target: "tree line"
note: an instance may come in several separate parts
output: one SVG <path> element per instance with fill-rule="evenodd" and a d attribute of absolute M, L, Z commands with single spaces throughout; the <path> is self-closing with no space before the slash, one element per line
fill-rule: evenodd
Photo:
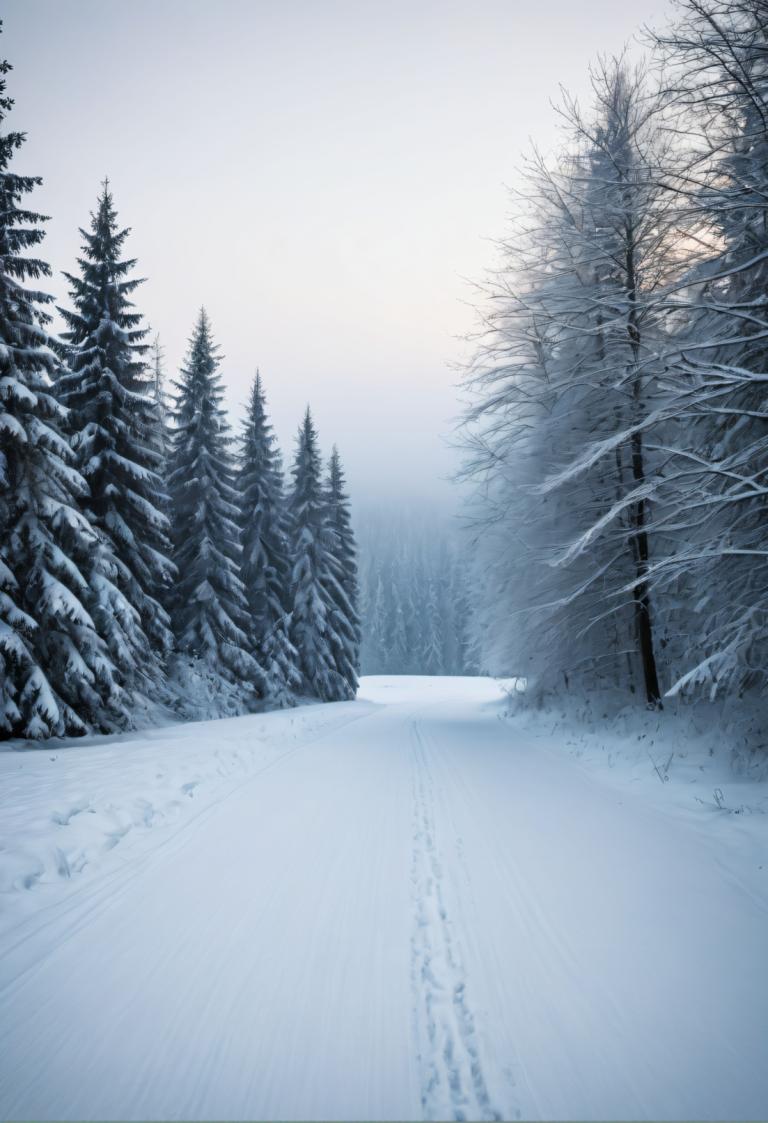
<path fill-rule="evenodd" d="M 665 695 L 705 696 L 765 689 L 768 664 L 768 315 L 768 2 L 764 0 L 682 0 L 668 29 L 648 33 L 649 62 L 633 67 L 625 57 L 602 61 L 591 72 L 593 104 L 588 111 L 566 95 L 558 111 L 564 142 L 554 159 L 532 151 L 497 268 L 482 287 L 482 322 L 466 384 L 469 396 L 463 428 L 466 478 L 476 485 L 470 513 L 478 540 L 476 635 L 484 668 L 527 677 L 533 692 L 608 689 L 659 707 Z"/>
<path fill-rule="evenodd" d="M 123 256 L 128 230 L 120 227 L 109 186 L 106 181 L 83 238 L 76 271 L 66 274 L 70 302 L 59 309 L 67 329 L 57 338 L 50 333 L 52 297 L 37 286 L 52 270 L 35 252 L 43 237 L 43 217 L 24 205 L 40 178 L 15 174 L 10 166 L 25 134 L 5 130 L 0 137 L 0 736 L 33 738 L 125 729 L 146 701 L 179 706 L 205 686 L 231 712 L 292 703 L 299 694 L 330 701 L 355 697 L 360 636 L 357 603 L 356 549 L 343 470 L 335 448 L 325 470 L 310 409 L 300 425 L 289 487 L 284 485 L 281 457 L 268 417 L 262 379 L 256 375 L 239 439 L 233 434 L 224 409 L 219 354 L 206 311 L 200 311 L 171 400 L 166 396 L 160 347 L 148 347 L 146 326 L 134 303 L 136 261 Z M 14 105 L 6 93 L 8 62 L 0 64 L 0 123 Z"/>
<path fill-rule="evenodd" d="M 382 514 L 359 518 L 360 551 L 359 560 L 360 599 L 363 628 L 361 663 L 364 674 L 478 675 L 476 642 L 471 632 L 471 576 L 467 558 L 437 519 L 429 519 L 424 511 L 410 514 L 400 511 L 385 518 Z"/>

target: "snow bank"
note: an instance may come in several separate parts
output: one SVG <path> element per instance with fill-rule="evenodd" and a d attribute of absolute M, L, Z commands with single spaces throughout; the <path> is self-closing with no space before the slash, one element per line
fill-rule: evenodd
<path fill-rule="evenodd" d="M 289 711 L 178 725 L 130 734 L 40 743 L 8 742 L 0 757 L 0 925 L 24 906 L 18 890 L 39 890 L 95 872 L 115 862 L 124 862 L 129 850 L 142 846 L 148 834 L 171 831 L 225 796 L 245 781 L 319 735 L 367 713 L 370 707 L 360 704 L 307 705 Z"/>
<path fill-rule="evenodd" d="M 543 707 L 529 705 L 512 680 L 499 680 L 507 697 L 498 707 L 500 718 L 550 753 L 570 755 L 583 769 L 601 781 L 671 815 L 688 819 L 691 825 L 731 849 L 737 849 L 752 871 L 768 870 L 768 751 L 762 731 L 768 727 L 768 714 L 756 704 L 669 701 L 661 712 L 638 707 L 616 708 L 613 696 L 594 696 L 578 702 L 551 701 Z"/>

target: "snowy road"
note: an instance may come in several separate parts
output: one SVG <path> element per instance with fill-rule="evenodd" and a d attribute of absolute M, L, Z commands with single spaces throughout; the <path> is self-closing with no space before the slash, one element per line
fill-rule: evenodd
<path fill-rule="evenodd" d="M 3 901 L 0 1012 L 0 1115 L 4 1118 L 252 1118 L 293 1119 L 765 1118 L 768 1114 L 768 899 L 753 876 L 701 826 L 609 786 L 568 757 L 534 743 L 498 717 L 497 688 L 484 680 L 368 680 L 358 703 L 302 710 L 300 728 L 285 713 L 174 729 L 172 746 L 138 737 L 114 744 L 1 756 L 4 810 L 22 814 L 41 857 L 33 877 L 15 851 Z M 172 758 L 180 791 L 188 769 L 199 774 L 179 811 L 144 822 L 108 844 L 97 794 L 122 767 L 133 785 Z M 62 839 L 84 821 L 102 823 L 98 837 L 82 834 L 79 874 L 69 852 L 67 877 L 44 859 L 49 830 Z M 249 766 L 208 779 L 200 755 L 250 744 L 256 735 L 261 747 Z M 56 792 L 74 795 L 55 820 L 45 810 Z"/>

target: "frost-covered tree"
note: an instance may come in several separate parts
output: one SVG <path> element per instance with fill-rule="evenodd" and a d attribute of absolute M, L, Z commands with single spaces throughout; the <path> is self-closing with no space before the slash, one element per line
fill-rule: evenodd
<path fill-rule="evenodd" d="M 420 664 L 414 665 L 413 654 L 419 649 L 412 649 L 408 634 L 409 630 L 404 608 L 403 585 L 397 580 L 396 571 L 391 576 L 389 590 L 389 626 L 386 638 L 386 647 L 389 658 L 388 673 L 406 673 L 420 669 Z M 420 634 L 412 624 L 411 629 L 412 635 Z"/>
<path fill-rule="evenodd" d="M 266 686 L 263 672 L 249 649 L 247 602 L 239 571 L 241 559 L 238 498 L 234 483 L 233 439 L 222 403 L 223 391 L 219 370 L 220 359 L 205 309 L 201 309 L 177 384 L 169 479 L 175 563 L 179 571 L 171 603 L 177 649 L 232 681 L 263 694 Z"/>
<path fill-rule="evenodd" d="M 652 706 L 660 703 L 661 674 L 649 572 L 653 561 L 652 505 L 658 486 L 658 461 L 647 449 L 666 340 L 662 296 L 679 266 L 679 217 L 667 184 L 672 164 L 668 138 L 660 123 L 660 104 L 643 77 L 620 60 L 598 67 L 593 74 L 595 110 L 588 118 L 568 99 L 562 112 L 569 142 L 555 167 L 534 156 L 517 226 L 505 245 L 505 267 L 490 286 L 491 309 L 472 382 L 479 400 L 470 412 L 469 475 L 481 481 L 480 523 L 484 523 L 489 606 L 479 620 L 491 666 L 506 673 L 527 675 L 541 690 L 578 684 L 635 691 Z"/>
<path fill-rule="evenodd" d="M 298 432 L 295 458 L 292 470 L 293 485 L 289 502 L 289 521 L 292 562 L 292 587 L 291 639 L 298 653 L 302 687 L 306 692 L 327 701 L 343 700 L 349 697 L 349 685 L 337 669 L 334 653 L 342 648 L 343 640 L 334 630 L 335 621 L 329 596 L 332 573 L 326 516 L 326 498 L 316 432 L 309 407 Z"/>
<path fill-rule="evenodd" d="M 453 563 L 449 591 L 451 628 L 449 634 L 451 660 L 448 666 L 451 672 L 460 675 L 479 675 L 479 653 L 472 629 L 472 599 L 469 582 L 469 573 L 465 560 L 461 558 Z"/>
<path fill-rule="evenodd" d="M 40 177 L 20 176 L 10 170 L 12 158 L 25 139 L 24 134 L 12 131 L 0 133 L 0 737 L 19 736 L 30 738 L 79 733 L 115 717 L 120 693 L 104 644 L 85 605 L 88 585 L 67 543 L 75 539 L 83 555 L 95 547 L 95 534 L 76 506 L 87 486 L 72 464 L 73 456 L 62 430 L 67 416 L 51 391 L 56 362 L 45 327 L 50 318 L 44 307 L 53 298 L 26 285 L 50 274 L 50 266 L 33 255 L 43 236 L 42 217 L 23 205 L 24 198 L 41 182 Z M 4 120 L 14 102 L 6 94 L 8 62 L 0 61 L 0 121 Z"/>
<path fill-rule="evenodd" d="M 130 297 L 141 281 L 130 276 L 136 262 L 121 256 L 129 230 L 119 228 L 109 185 L 105 182 L 88 230 L 81 230 L 83 245 L 79 275 L 67 274 L 73 308 L 60 310 L 66 324 L 66 367 L 58 377 L 57 394 L 69 411 L 70 429 L 77 467 L 89 487 L 81 502 L 83 511 L 103 541 L 99 553 L 91 555 L 88 583 L 90 592 L 89 607 L 105 635 L 111 655 L 128 686 L 152 692 L 162 679 L 164 661 L 171 645 L 170 621 L 162 604 L 174 573 L 169 553 L 167 497 L 162 476 L 162 448 L 158 411 L 152 392 L 152 377 L 145 365 L 145 329 Z"/>
<path fill-rule="evenodd" d="M 440 623 L 441 619 L 436 581 L 429 579 L 427 585 L 425 624 L 422 649 L 420 655 L 424 673 L 431 675 L 437 675 L 445 673 L 443 657 L 443 640 Z"/>
<path fill-rule="evenodd" d="M 423 669 L 420 663 L 420 654 L 424 646 L 425 622 L 425 567 L 423 555 L 414 542 L 403 541 L 396 557 L 396 571 L 393 571 L 393 580 L 398 580 L 401 590 L 400 598 L 405 626 L 405 648 L 406 652 L 402 666 L 403 673 L 420 673 Z M 433 551 L 432 558 L 436 556 Z"/>
<path fill-rule="evenodd" d="M 170 452 L 170 421 L 172 405 L 167 387 L 165 351 L 161 343 L 159 334 L 155 334 L 149 349 L 149 370 L 151 377 L 151 392 L 157 408 L 157 438 L 162 457 L 162 461 L 160 467 L 163 480 L 167 478 L 168 463 Z"/>
<path fill-rule="evenodd" d="M 386 609 L 384 583 L 380 567 L 371 573 L 368 593 L 366 597 L 361 640 L 361 663 L 366 674 L 381 674 L 387 672 L 386 632 Z"/>
<path fill-rule="evenodd" d="M 675 690 L 698 687 L 712 693 L 723 688 L 739 689 L 768 683 L 768 402 L 768 316 L 765 311 L 768 281 L 768 0 L 681 0 L 679 23 L 656 38 L 667 67 L 667 93 L 678 115 L 673 124 L 687 142 L 687 169 L 678 187 L 679 206 L 691 216 L 698 242 L 708 248 L 704 259 L 688 270 L 669 302 L 676 353 L 668 368 L 677 414 L 685 420 L 668 433 L 664 443 L 666 523 L 675 531 L 671 547 L 655 564 L 652 575 L 657 587 L 670 598 L 688 594 L 679 630 L 683 635 Z"/>
<path fill-rule="evenodd" d="M 325 521 L 329 564 L 328 592 L 332 650 L 337 671 L 346 685 L 349 698 L 354 698 L 357 690 L 360 659 L 360 621 L 358 607 L 357 551 L 352 527 L 344 475 L 338 451 L 334 446 L 329 462 L 326 489 Z"/>
<path fill-rule="evenodd" d="M 302 684 L 297 664 L 298 655 L 290 639 L 290 586 L 291 572 L 281 459 L 272 427 L 267 417 L 265 397 L 261 377 L 257 372 L 252 388 L 241 440 L 238 482 L 242 551 L 241 576 L 244 585 L 248 616 L 247 631 L 252 649 L 267 678 L 267 697 L 273 705 L 291 705 L 293 691 Z"/>
<path fill-rule="evenodd" d="M 475 602 L 470 599 L 466 568 L 460 558 L 453 526 L 425 511 L 384 514 L 380 511 L 366 513 L 357 521 L 360 584 L 366 591 L 362 616 L 362 669 L 364 674 L 476 674 L 477 658 L 469 628 Z M 424 665 L 430 630 L 435 654 L 430 659 L 431 671 Z M 430 584 L 433 588 L 434 603 L 430 598 Z"/>

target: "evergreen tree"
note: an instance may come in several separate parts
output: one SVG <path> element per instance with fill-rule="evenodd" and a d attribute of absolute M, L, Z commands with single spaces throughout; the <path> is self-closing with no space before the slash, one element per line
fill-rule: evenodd
<path fill-rule="evenodd" d="M 397 569 L 393 566 L 390 576 L 389 589 L 390 621 L 390 630 L 387 638 L 388 660 L 388 673 L 403 674 L 409 669 L 410 657 L 408 638 L 408 632 Z"/>
<path fill-rule="evenodd" d="M 369 592 L 365 617 L 366 626 L 363 630 L 362 645 L 363 656 L 362 661 L 364 674 L 381 674 L 387 671 L 386 648 L 386 612 L 384 588 L 380 569 L 370 571 L 369 582 Z"/>
<path fill-rule="evenodd" d="M 417 653 L 419 649 L 420 615 L 413 569 L 414 557 L 411 544 L 403 542 L 398 553 L 399 572 L 398 576 L 401 592 L 401 600 L 406 636 L 405 650 L 406 654 L 401 673 L 418 673 L 417 662 Z"/>
<path fill-rule="evenodd" d="M 430 577 L 427 587 L 427 593 L 424 644 L 421 661 L 425 673 L 429 675 L 444 674 L 442 631 L 437 588 L 435 580 Z"/>
<path fill-rule="evenodd" d="M 158 413 L 144 359 L 146 331 L 130 297 L 141 280 L 129 277 L 136 261 L 120 257 L 129 229 L 120 229 L 106 180 L 88 231 L 82 230 L 83 244 L 79 276 L 67 274 L 74 310 L 60 309 L 69 330 L 65 333 L 67 366 L 57 381 L 58 398 L 68 407 L 76 464 L 88 484 L 88 494 L 82 499 L 82 509 L 102 539 L 100 549 L 88 559 L 89 606 L 107 638 L 111 656 L 121 669 L 126 685 L 156 690 L 171 643 L 168 615 L 161 604 L 173 575 L 166 513 L 167 497 L 161 476 L 162 456 Z"/>
<path fill-rule="evenodd" d="M 291 550 L 293 560 L 291 638 L 299 656 L 299 667 L 304 691 L 327 701 L 340 700 L 348 698 L 348 685 L 337 669 L 334 654 L 343 644 L 341 637 L 334 633 L 334 618 L 329 601 L 329 588 L 331 574 L 326 517 L 326 497 L 321 476 L 321 465 L 316 432 L 308 407 L 298 434 L 295 461 L 292 471 L 293 487 L 289 503 Z"/>
<path fill-rule="evenodd" d="M 462 559 L 455 562 L 453 566 L 451 589 L 453 633 L 454 673 L 461 675 L 479 675 L 479 655 L 472 633 L 472 619 L 469 579 L 466 565 Z"/>
<path fill-rule="evenodd" d="M 427 631 L 426 612 L 428 587 L 427 570 L 427 560 L 432 561 L 430 552 L 422 540 L 415 551 L 412 547 L 408 570 L 397 579 L 406 586 L 404 595 L 407 641 L 405 647 L 406 654 L 399 673 L 412 673 L 419 674 L 424 672 L 423 655 Z"/>
<path fill-rule="evenodd" d="M 333 653 L 336 669 L 346 685 L 349 699 L 354 698 L 357 690 L 360 659 L 360 619 L 358 608 L 357 552 L 349 508 L 349 500 L 345 490 L 345 480 L 337 448 L 334 446 L 329 463 L 326 491 L 326 520 L 330 568 L 328 587 Z"/>
<path fill-rule="evenodd" d="M 76 539 L 83 553 L 94 547 L 94 533 L 77 509 L 77 498 L 88 489 L 72 464 L 73 456 L 62 430 L 66 414 L 51 391 L 56 364 L 45 327 L 49 319 L 44 307 L 53 298 L 24 285 L 50 273 L 50 266 L 28 253 L 42 241 L 41 216 L 21 206 L 25 196 L 41 183 L 40 177 L 18 176 L 8 168 L 26 136 L 14 131 L 0 135 L 0 735 L 34 738 L 83 732 L 117 704 L 119 692 L 105 647 L 83 602 L 87 591 L 85 578 L 67 547 L 67 539 Z M 10 64 L 0 61 L 0 122 L 14 105 L 5 91 Z"/>
<path fill-rule="evenodd" d="M 173 529 L 174 557 L 179 573 L 172 597 L 172 616 L 178 650 L 198 658 L 232 682 L 240 682 L 263 694 L 266 686 L 264 675 L 249 650 L 246 595 L 239 574 L 240 556 L 238 495 L 233 485 L 234 466 L 230 448 L 232 440 L 222 401 L 223 391 L 218 371 L 220 360 L 205 310 L 201 309 L 178 385 L 169 482 Z"/>
<path fill-rule="evenodd" d="M 248 633 L 252 649 L 267 678 L 267 694 L 271 703 L 284 706 L 292 703 L 291 691 L 300 685 L 301 679 L 297 665 L 298 655 L 289 638 L 290 567 L 281 460 L 272 427 L 268 420 L 261 377 L 258 371 L 252 388 L 248 411 L 243 430 L 238 481 L 242 551 L 241 576 L 244 584 L 248 615 Z"/>
<path fill-rule="evenodd" d="M 168 463 L 170 455 L 170 430 L 169 426 L 171 410 L 171 404 L 166 386 L 165 351 L 161 344 L 159 334 L 155 334 L 150 349 L 150 357 L 151 391 L 157 411 L 158 446 L 160 450 L 162 459 L 161 466 L 161 476 L 165 482 L 167 476 Z"/>

